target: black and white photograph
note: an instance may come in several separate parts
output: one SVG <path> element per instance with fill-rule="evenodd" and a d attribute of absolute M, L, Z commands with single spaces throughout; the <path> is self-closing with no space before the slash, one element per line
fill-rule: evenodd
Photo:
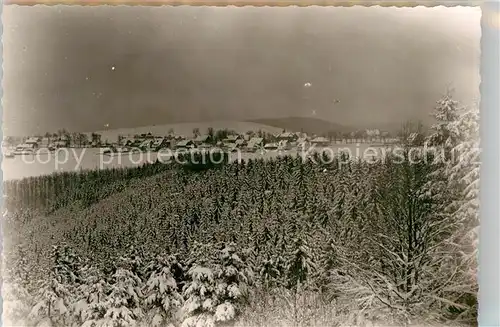
<path fill-rule="evenodd" d="M 478 261 L 480 138 L 479 134 L 481 9 L 477 7 L 251 6 L 148 6 L 5 5 L 2 12 L 3 36 L 3 136 L 2 145 L 3 199 L 2 325 L 9 327 L 293 327 L 478 326 Z"/>

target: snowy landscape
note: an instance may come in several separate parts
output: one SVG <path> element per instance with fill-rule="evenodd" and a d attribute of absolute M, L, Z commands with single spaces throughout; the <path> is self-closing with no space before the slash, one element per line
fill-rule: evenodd
<path fill-rule="evenodd" d="M 413 70 L 411 53 L 395 54 L 393 60 L 371 58 L 373 67 L 359 76 L 361 42 L 348 40 L 369 34 L 366 52 L 397 53 L 389 38 L 401 37 L 381 23 L 387 20 L 398 21 L 408 34 L 438 17 L 437 12 L 374 10 L 338 9 L 316 8 L 218 8 L 66 8 L 67 22 L 55 6 L 5 10 L 5 58 L 6 132 L 5 148 L 13 152 L 3 159 L 3 326 L 44 327 L 182 327 L 445 326 L 454 327 L 477 326 L 477 245 L 479 222 L 479 110 L 470 85 L 478 73 L 475 61 L 479 40 L 454 40 L 456 25 L 432 39 L 415 33 L 428 60 Z M 26 20 L 28 16 L 61 32 L 61 43 L 54 37 L 67 72 L 43 74 L 41 66 L 17 63 L 16 49 L 36 52 L 39 60 L 49 65 L 52 54 L 24 33 L 24 42 L 13 41 L 14 29 L 37 34 L 39 26 Z M 213 109 L 202 111 L 186 104 L 183 114 L 200 119 L 186 122 L 175 109 L 150 109 L 154 98 L 162 104 L 194 101 L 199 97 Z M 140 27 L 166 38 L 166 49 L 156 41 L 145 47 L 130 50 Z M 334 52 L 343 62 L 321 56 L 328 35 L 343 45 Z M 148 60 L 163 58 L 164 51 L 174 63 L 154 77 L 159 68 L 146 69 Z M 164 25 L 164 18 L 197 28 L 181 37 Z M 329 82 L 359 84 L 361 91 L 353 95 L 349 86 L 335 94 L 323 84 Z M 73 48 L 103 49 L 97 59 L 67 55 Z M 293 59 L 291 65 L 284 65 L 293 44 L 317 60 Z M 200 63 L 198 56 L 222 56 L 227 48 L 233 49 L 225 63 Z M 351 19 L 366 19 L 367 26 L 341 36 Z M 237 75 L 223 69 L 228 59 L 240 63 L 239 54 L 250 68 L 237 67 Z M 297 19 L 298 41 L 281 27 L 290 18 Z M 99 43 L 99 26 L 113 26 L 113 37 Z M 176 47 L 195 51 L 189 59 L 167 52 Z M 248 43 L 223 42 L 225 36 L 246 34 Z M 189 82 L 171 82 L 179 65 L 182 74 L 193 77 Z M 260 29 L 250 23 L 256 16 L 272 20 Z M 443 81 L 431 68 L 420 75 L 427 63 L 442 68 Z M 255 48 L 273 57 L 244 57 Z M 340 73 L 353 60 L 342 82 L 327 67 Z M 138 99 L 147 104 L 141 109 L 124 106 Z M 463 13 L 442 8 L 443 14 L 464 18 Z M 458 48 L 454 42 L 464 43 L 455 57 L 443 58 Z M 171 79 L 154 88 L 162 73 Z M 160 161 L 161 151 L 171 151 L 168 160 Z M 16 96 L 21 80 L 29 87 Z M 32 100 L 22 92 L 38 90 Z M 339 18 L 338 29 L 329 27 L 334 18 Z M 212 41 L 193 42 L 199 34 Z M 211 80 L 231 82 L 223 88 Z M 239 74 L 255 80 L 245 84 Z M 143 90 L 137 80 L 151 83 Z M 280 86 L 273 83 L 287 73 Z M 254 106 L 254 112 L 236 109 Z M 232 118 L 215 122 L 222 114 Z M 46 110 L 34 124 L 33 117 Z M 30 100 L 39 108 L 32 112 Z M 380 33 L 384 42 L 374 42 Z M 303 24 L 307 15 L 312 25 Z M 285 49 L 273 48 L 279 42 Z"/>
<path fill-rule="evenodd" d="M 468 325 L 476 318 L 475 245 L 477 223 L 478 141 L 477 110 L 460 111 L 457 103 L 446 97 L 437 107 L 436 116 L 440 122 L 425 140 L 443 149 L 443 156 L 458 152 L 460 160 L 447 162 L 435 157 L 427 163 L 396 162 L 391 156 L 376 164 L 363 161 L 309 159 L 293 156 L 228 163 L 220 167 L 195 169 L 177 164 L 152 163 L 141 167 L 66 173 L 5 183 L 7 213 L 4 217 L 4 229 L 9 235 L 4 244 L 8 270 L 4 292 L 5 316 L 34 326 L 43 323 L 55 326 L 127 326 L 132 324 L 153 325 L 211 326 L 232 321 L 246 326 L 351 324 L 378 323 L 400 325 L 411 321 Z M 412 147 L 421 146 L 413 136 L 400 144 L 406 156 Z"/>

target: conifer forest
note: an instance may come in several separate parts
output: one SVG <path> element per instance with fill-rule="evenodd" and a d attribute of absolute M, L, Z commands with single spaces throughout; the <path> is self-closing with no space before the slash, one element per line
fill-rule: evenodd
<path fill-rule="evenodd" d="M 2 294 L 4 301 L 3 324 L 7 326 L 67 326 L 84 327 L 173 326 L 177 327 L 252 326 L 475 326 L 477 317 L 476 249 L 478 221 L 478 109 L 464 109 L 448 95 L 438 102 L 435 112 L 436 123 L 428 134 L 419 138 L 413 133 L 402 139 L 400 156 L 390 155 L 375 163 L 357 159 L 333 158 L 326 160 L 317 154 L 307 158 L 284 156 L 266 160 L 257 159 L 208 167 L 196 167 L 157 163 L 140 167 L 64 173 L 4 182 L 4 272 Z M 425 144 L 439 147 L 442 151 L 417 162 L 411 149 Z"/>

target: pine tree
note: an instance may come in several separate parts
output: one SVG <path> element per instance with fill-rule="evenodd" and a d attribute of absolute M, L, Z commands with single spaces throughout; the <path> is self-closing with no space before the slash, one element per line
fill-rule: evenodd
<path fill-rule="evenodd" d="M 253 274 L 246 261 L 247 257 L 242 253 L 238 252 L 234 243 L 231 243 L 223 248 L 213 260 L 212 263 L 204 262 L 210 266 L 204 267 L 196 263 L 193 264 L 188 273 L 189 281 L 184 288 L 183 293 L 185 301 L 182 310 L 183 322 L 182 326 L 210 326 L 218 324 L 223 324 L 234 320 L 241 310 L 243 304 L 248 297 L 249 287 L 252 283 L 253 279 Z"/>
<path fill-rule="evenodd" d="M 215 268 L 217 285 L 216 293 L 218 304 L 215 310 L 214 319 L 215 322 L 228 322 L 234 320 L 237 314 L 241 311 L 241 307 L 248 298 L 249 294 L 249 287 L 253 282 L 253 273 L 245 261 L 241 259 L 245 259 L 244 255 L 236 250 L 236 244 L 232 243 L 224 247 L 219 254 L 219 261 Z"/>
<path fill-rule="evenodd" d="M 71 310 L 73 302 L 77 301 L 73 297 L 78 286 L 81 281 L 79 274 L 79 259 L 68 245 L 64 244 L 60 246 L 54 246 L 52 250 L 53 265 L 49 278 L 40 289 L 36 304 L 31 311 L 29 317 L 35 325 L 42 324 L 49 326 L 70 326 L 73 318 Z"/>
<path fill-rule="evenodd" d="M 459 209 L 456 213 L 460 216 L 459 220 L 469 221 L 472 225 L 471 235 L 473 243 L 477 241 L 477 227 L 479 224 L 479 198 L 478 200 L 480 170 L 479 161 L 480 148 L 479 141 L 479 113 L 477 109 L 473 108 L 462 113 L 457 121 L 452 124 L 450 128 L 460 135 L 459 142 L 454 148 L 455 153 L 457 153 L 458 160 L 452 163 L 449 171 L 452 181 L 456 182 L 463 195 L 461 200 Z M 478 245 L 476 243 L 471 245 Z"/>
<path fill-rule="evenodd" d="M 282 277 L 282 270 L 277 259 L 273 258 L 268 254 L 267 258 L 262 260 L 261 264 L 261 268 L 259 271 L 259 279 L 260 283 L 266 291 L 270 291 L 274 288 L 280 285 L 280 281 Z"/>
<path fill-rule="evenodd" d="M 460 110 L 454 120 L 447 123 L 446 127 L 454 137 L 453 141 L 447 144 L 453 157 L 445 163 L 445 168 L 434 174 L 442 177 L 440 184 L 441 188 L 434 190 L 434 194 L 448 194 L 452 201 L 442 210 L 447 213 L 450 221 L 450 226 L 454 227 L 453 231 L 439 250 L 447 254 L 443 257 L 445 264 L 441 265 L 440 275 L 449 276 L 447 280 L 448 286 L 440 290 L 437 295 L 452 314 L 457 315 L 463 319 L 474 320 L 477 315 L 477 301 L 476 296 L 478 288 L 476 279 L 477 271 L 477 246 L 479 222 L 479 201 L 478 197 L 479 187 L 479 155 L 480 151 L 479 140 L 479 113 L 476 107 Z"/>
<path fill-rule="evenodd" d="M 103 326 L 117 326 L 122 327 L 135 326 L 143 314 L 141 308 L 141 287 L 142 287 L 140 278 L 138 277 L 130 271 L 119 267 L 113 276 L 114 283 L 110 285 L 110 291 L 107 300 L 107 309 L 103 319 Z"/>
<path fill-rule="evenodd" d="M 293 297 L 293 307 L 294 323 L 297 327 L 299 323 L 299 305 L 300 307 L 299 298 L 302 292 L 310 286 L 308 278 L 312 275 L 316 267 L 315 268 L 314 260 L 312 256 L 312 252 L 308 242 L 309 237 L 308 233 L 305 229 L 301 229 L 297 233 L 289 250 L 287 266 L 287 287 L 292 291 Z"/>
<path fill-rule="evenodd" d="M 195 264 L 188 270 L 188 275 L 190 280 L 185 286 L 183 290 L 183 296 L 185 300 L 181 310 L 182 323 L 182 327 L 210 327 L 215 325 L 213 315 L 215 311 L 217 302 L 216 293 L 216 282 L 213 270 L 212 269 Z"/>
<path fill-rule="evenodd" d="M 288 287 L 292 289 L 300 288 L 306 284 L 308 278 L 315 268 L 314 260 L 307 240 L 307 236 L 303 234 L 300 234 L 295 237 L 293 244 L 291 245 L 287 270 L 288 270 L 287 278 L 288 282 Z"/>
<path fill-rule="evenodd" d="M 314 275 L 314 281 L 321 293 L 335 292 L 335 290 L 331 288 L 332 279 L 331 277 L 332 271 L 339 267 L 339 263 L 336 257 L 337 255 L 337 250 L 334 241 L 326 237 L 327 240 L 322 246 L 318 261 L 317 268 Z"/>
<path fill-rule="evenodd" d="M 434 111 L 434 117 L 437 123 L 432 126 L 433 133 L 426 139 L 431 146 L 443 146 L 449 149 L 449 148 L 453 147 L 456 142 L 458 135 L 451 127 L 453 123 L 457 121 L 459 117 L 461 109 L 458 102 L 452 98 L 452 93 L 449 89 L 446 94 L 438 101 Z"/>
<path fill-rule="evenodd" d="M 175 270 L 173 273 L 171 269 L 177 267 L 176 259 L 172 257 L 168 257 L 164 255 L 158 257 L 154 264 L 153 270 L 148 279 L 145 286 L 145 304 L 152 310 L 150 324 L 152 326 L 165 326 L 170 323 L 176 318 L 175 314 L 177 310 L 182 304 L 183 300 L 182 296 L 178 291 L 178 285 L 175 276 Z"/>
<path fill-rule="evenodd" d="M 14 280 L 5 280 L 2 286 L 2 294 L 3 308 L 2 315 L 3 319 L 2 324 L 9 326 L 16 324 L 26 324 L 28 315 L 29 315 L 33 300 L 32 297 L 23 286 L 22 283 Z"/>
<path fill-rule="evenodd" d="M 91 267 L 86 272 L 85 277 L 85 281 L 80 290 L 81 298 L 77 304 L 77 307 L 75 311 L 78 317 L 82 327 L 93 327 L 105 325 L 108 322 L 104 318 L 109 308 L 110 310 L 110 301 L 108 300 L 108 296 L 111 289 L 110 285 L 107 282 L 95 268 Z"/>
<path fill-rule="evenodd" d="M 10 259 L 10 254 L 14 257 L 10 260 L 6 259 L 7 262 L 3 277 L 2 293 L 3 301 L 3 312 L 4 324 L 8 325 L 14 322 L 18 323 L 26 321 L 28 315 L 33 304 L 33 297 L 29 292 L 30 276 L 30 272 L 27 253 L 23 246 L 18 246 L 13 254 L 4 252 L 5 257 Z"/>

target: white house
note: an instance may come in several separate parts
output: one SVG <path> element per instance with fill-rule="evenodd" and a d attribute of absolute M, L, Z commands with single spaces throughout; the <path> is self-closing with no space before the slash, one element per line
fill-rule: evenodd
<path fill-rule="evenodd" d="M 36 149 L 35 144 L 31 143 L 24 143 L 17 146 L 16 147 L 14 153 L 17 154 L 25 154 L 34 153 L 34 152 Z"/>
<path fill-rule="evenodd" d="M 269 143 L 264 146 L 264 149 L 272 151 L 274 150 L 278 150 L 279 146 L 277 143 Z"/>
<path fill-rule="evenodd" d="M 142 142 L 139 146 L 139 148 L 143 149 L 147 149 L 151 148 L 152 145 L 154 141 L 153 139 L 147 139 L 143 141 Z"/>
<path fill-rule="evenodd" d="M 156 138 L 153 142 L 151 146 L 153 148 L 158 149 L 162 148 L 166 148 L 170 146 L 170 141 L 166 139 L 168 138 L 159 137 L 161 138 Z"/>
<path fill-rule="evenodd" d="M 311 144 L 315 145 L 316 146 L 326 146 L 330 144 L 330 142 L 327 138 L 323 137 L 317 137 L 312 140 L 311 139 Z"/>
<path fill-rule="evenodd" d="M 223 143 L 234 143 L 238 140 L 244 138 L 240 135 L 228 135 L 226 139 L 223 140 Z"/>
<path fill-rule="evenodd" d="M 51 144 L 52 143 L 50 138 L 48 137 L 43 137 L 40 142 L 39 145 L 40 147 L 45 148 L 49 148 L 49 147 Z"/>
<path fill-rule="evenodd" d="M 31 137 L 29 138 L 23 143 L 28 144 L 33 146 L 31 147 L 38 148 L 40 141 L 41 141 L 40 138 L 36 137 Z"/>
<path fill-rule="evenodd" d="M 257 137 L 252 137 L 248 142 L 246 148 L 248 151 L 253 152 L 260 148 L 262 148 L 263 144 L 263 138 Z"/>
<path fill-rule="evenodd" d="M 277 139 L 280 141 L 287 141 L 291 142 L 297 140 L 298 137 L 296 133 L 288 132 L 284 132 L 277 135 Z"/>
<path fill-rule="evenodd" d="M 287 150 L 291 149 L 291 145 L 289 141 L 285 139 L 283 139 L 278 142 L 278 149 L 283 150 Z"/>
<path fill-rule="evenodd" d="M 366 130 L 366 135 L 369 137 L 376 137 L 380 136 L 380 131 L 379 129 L 375 129 L 371 130 L 370 129 Z"/>
<path fill-rule="evenodd" d="M 176 148 L 179 149 L 185 149 L 194 148 L 195 146 L 194 142 L 191 140 L 182 140 L 178 142 L 177 141 Z"/>
<path fill-rule="evenodd" d="M 208 135 L 199 135 L 193 141 L 196 145 L 200 145 L 203 144 L 210 142 L 210 136 Z"/>

